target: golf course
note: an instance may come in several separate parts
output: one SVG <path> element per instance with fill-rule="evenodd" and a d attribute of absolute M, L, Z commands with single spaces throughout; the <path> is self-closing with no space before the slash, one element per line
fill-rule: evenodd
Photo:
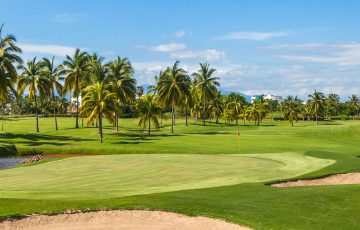
<path fill-rule="evenodd" d="M 360 137 L 360 121 L 323 121 L 318 126 L 312 121 L 300 121 L 292 127 L 285 121 L 264 120 L 261 126 L 248 125 L 230 126 L 212 123 L 202 126 L 193 122 L 186 126 L 184 119 L 177 119 L 174 134 L 170 134 L 171 120 L 164 120 L 161 129 L 155 129 L 150 137 L 145 130 L 136 127 L 138 119 L 120 119 L 119 133 L 115 132 L 114 125 L 104 123 L 104 143 L 99 144 L 97 140 L 98 128 L 85 126 L 78 129 L 73 128 L 74 118 L 59 118 L 59 131 L 53 131 L 53 118 L 40 118 L 41 133 L 34 134 L 34 118 L 9 118 L 4 121 L 4 132 L 0 133 L 1 147 L 14 154 L 39 153 L 52 157 L 45 160 L 0 171 L 0 218 L 12 217 L 35 213 L 44 214 L 62 213 L 67 210 L 139 209 L 169 211 L 192 216 L 204 216 L 216 218 L 255 229 L 355 229 L 359 225 L 360 201 L 360 185 L 335 185 L 277 188 L 269 186 L 270 183 L 299 179 L 317 178 L 335 174 L 360 171 L 360 147 L 357 143 Z"/>
<path fill-rule="evenodd" d="M 0 0 L 0 151 L 0 230 L 359 230 L 360 226 L 360 46 L 359 20 L 360 1 L 243 0 L 203 1 L 143 1 L 88 1 Z"/>

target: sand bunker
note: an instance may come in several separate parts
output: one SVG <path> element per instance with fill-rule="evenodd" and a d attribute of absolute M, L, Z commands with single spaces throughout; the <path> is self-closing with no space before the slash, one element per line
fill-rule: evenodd
<path fill-rule="evenodd" d="M 346 174 L 338 174 L 323 178 L 310 180 L 301 180 L 289 182 L 273 184 L 270 186 L 277 187 L 287 187 L 304 186 L 308 186 L 329 185 L 334 185 L 355 184 L 360 184 L 360 173 L 348 173 Z"/>
<path fill-rule="evenodd" d="M 102 211 L 81 213 L 69 214 L 63 214 L 51 216 L 41 215 L 37 215 L 18 220 L 7 220 L 1 223 L 0 224 L 0 229 L 11 229 L 46 230 L 50 229 L 55 230 L 66 230 L 70 229 L 77 230 L 98 230 L 102 229 L 110 230 L 114 229 L 129 230 L 166 230 L 170 229 L 175 230 L 221 230 L 250 230 L 249 228 L 243 227 L 220 220 L 203 217 L 190 217 L 174 213 L 155 211 L 145 211 L 135 210 L 131 211 L 127 210 L 120 210 L 118 211 Z"/>

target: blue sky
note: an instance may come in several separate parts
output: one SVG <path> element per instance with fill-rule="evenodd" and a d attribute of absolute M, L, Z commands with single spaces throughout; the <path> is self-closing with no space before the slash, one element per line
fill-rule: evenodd
<path fill-rule="evenodd" d="M 129 57 L 135 67 L 138 84 L 151 84 L 155 75 L 162 69 L 171 64 L 176 60 L 180 60 L 183 67 L 190 72 L 196 71 L 198 63 L 206 61 L 218 70 L 217 74 L 221 79 L 222 89 L 250 94 L 297 95 L 304 98 L 315 89 L 322 91 L 327 94 L 332 92 L 340 94 L 344 99 L 351 94 L 360 94 L 360 1 L 353 0 L 341 1 L 324 0 L 310 1 L 283 0 L 203 1 L 135 1 L 72 1 L 0 0 L 1 11 L 0 22 L 5 23 L 5 31 L 16 35 L 19 45 L 23 50 L 25 59 L 55 55 L 59 63 L 66 54 L 72 54 L 76 46 L 90 52 L 97 52 L 110 60 L 117 55 Z"/>

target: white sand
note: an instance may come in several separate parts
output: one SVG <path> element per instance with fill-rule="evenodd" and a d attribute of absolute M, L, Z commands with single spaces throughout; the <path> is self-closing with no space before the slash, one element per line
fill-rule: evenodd
<path fill-rule="evenodd" d="M 117 211 L 102 211 L 68 214 L 63 214 L 51 216 L 41 215 L 36 215 L 17 220 L 7 220 L 0 223 L 0 229 L 9 230 L 17 229 L 36 230 L 66 230 L 70 229 L 77 230 L 147 230 L 250 230 L 250 228 L 243 227 L 220 220 L 203 217 L 190 217 L 174 213 L 156 211 L 126 210 L 119 210 Z"/>
<path fill-rule="evenodd" d="M 301 180 L 290 182 L 280 183 L 274 184 L 271 186 L 276 187 L 285 187 L 304 186 L 308 186 L 329 185 L 335 185 L 356 184 L 360 184 L 360 173 L 349 173 L 345 174 L 338 174 L 323 178 L 310 180 Z"/>

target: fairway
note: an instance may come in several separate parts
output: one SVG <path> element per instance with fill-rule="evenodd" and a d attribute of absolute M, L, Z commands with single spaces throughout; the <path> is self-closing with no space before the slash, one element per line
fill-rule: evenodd
<path fill-rule="evenodd" d="M 104 156 L 75 157 L 28 167 L 23 167 L 0 171 L 0 196 L 4 198 L 55 199 L 94 199 L 118 197 L 133 195 L 204 188 L 251 182 L 260 182 L 293 177 L 312 172 L 334 163 L 336 161 L 306 156 L 295 153 L 274 153 L 272 154 L 249 154 L 245 155 L 227 154 L 131 154 Z"/>

